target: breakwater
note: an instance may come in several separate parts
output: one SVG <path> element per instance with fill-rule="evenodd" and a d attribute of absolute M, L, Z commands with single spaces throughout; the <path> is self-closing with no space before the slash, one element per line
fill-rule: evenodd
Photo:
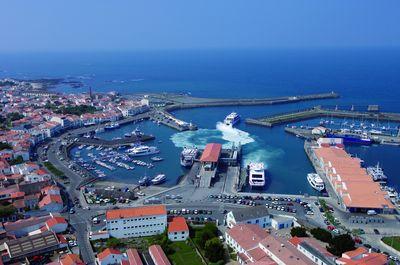
<path fill-rule="evenodd" d="M 318 106 L 313 108 L 302 110 L 295 112 L 291 112 L 273 115 L 260 118 L 250 118 L 246 119 L 246 123 L 251 124 L 269 127 L 287 123 L 300 121 L 315 118 L 325 117 L 336 118 L 344 118 L 364 120 L 372 120 L 390 122 L 400 122 L 400 113 L 374 112 L 366 112 L 350 110 L 329 109 Z"/>

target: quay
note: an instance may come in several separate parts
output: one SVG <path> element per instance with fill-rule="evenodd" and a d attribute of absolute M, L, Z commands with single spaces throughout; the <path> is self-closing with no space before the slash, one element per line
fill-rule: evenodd
<path fill-rule="evenodd" d="M 269 127 L 271 127 L 282 124 L 316 118 L 328 117 L 333 118 L 344 118 L 364 120 L 372 120 L 390 122 L 400 122 L 400 113 L 374 112 L 367 112 L 351 110 L 344 110 L 324 108 L 321 106 L 317 106 L 309 109 L 301 110 L 296 112 L 292 112 L 268 116 L 256 119 L 246 119 L 246 124 L 251 124 Z"/>
<path fill-rule="evenodd" d="M 391 145 L 400 146 L 400 135 L 395 136 L 380 134 L 374 134 L 370 132 L 365 132 L 367 137 L 371 139 L 375 144 Z M 285 132 L 292 134 L 300 138 L 312 140 L 316 140 L 321 137 L 324 137 L 324 134 L 313 134 L 313 128 L 285 127 Z M 345 135 L 340 130 L 328 129 L 329 133 L 335 135 L 339 137 Z M 350 131 L 345 133 L 347 135 L 356 137 L 360 137 L 360 133 Z"/>
<path fill-rule="evenodd" d="M 166 111 L 162 110 L 157 110 L 151 113 L 150 119 L 154 121 L 158 124 L 162 124 L 177 130 L 179 131 L 196 130 L 197 130 L 197 126 L 191 123 L 188 123 L 179 119 L 178 119 Z"/>
<path fill-rule="evenodd" d="M 153 140 L 155 139 L 155 137 L 151 135 L 143 135 L 139 136 L 135 136 L 127 137 L 120 139 L 110 140 L 98 139 L 94 138 L 78 137 L 76 142 L 75 140 L 75 144 L 88 145 L 98 146 L 113 147 L 124 146 L 134 144 L 132 143 L 143 142 Z"/>

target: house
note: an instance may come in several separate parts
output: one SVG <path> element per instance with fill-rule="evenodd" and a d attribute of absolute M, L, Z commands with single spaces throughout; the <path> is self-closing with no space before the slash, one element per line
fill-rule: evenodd
<path fill-rule="evenodd" d="M 7 233 L 8 234 L 17 238 L 23 237 L 34 231 L 39 229 L 44 226 L 49 219 L 53 218 L 53 214 L 49 214 L 47 215 L 35 217 L 31 217 L 27 219 L 23 219 L 13 222 L 7 222 L 3 224 L 4 229 Z"/>
<path fill-rule="evenodd" d="M 160 245 L 153 245 L 149 247 L 149 253 L 155 265 L 171 265 L 171 264 L 165 254 Z"/>
<path fill-rule="evenodd" d="M 271 226 L 275 229 L 277 230 L 281 229 L 288 228 L 292 227 L 294 224 L 294 217 L 290 216 L 278 215 L 274 215 L 271 220 Z"/>
<path fill-rule="evenodd" d="M 1 160 L 0 161 L 0 174 L 8 175 L 12 173 L 11 171 L 11 167 L 9 163 L 5 160 L 3 159 Z"/>
<path fill-rule="evenodd" d="M 238 224 L 254 224 L 258 225 L 262 228 L 266 228 L 271 226 L 271 216 L 265 206 L 258 206 L 254 207 L 249 207 L 237 209 L 231 211 L 227 214 L 226 219 L 227 226 L 230 228 Z"/>
<path fill-rule="evenodd" d="M 42 169 L 38 169 L 29 174 L 25 175 L 24 180 L 29 183 L 32 183 L 46 181 L 51 179 L 51 177 L 49 173 L 46 170 Z"/>
<path fill-rule="evenodd" d="M 164 205 L 155 205 L 153 206 L 144 206 L 120 209 L 112 210 L 108 210 L 106 213 L 106 228 L 110 236 L 118 238 L 136 237 L 149 236 L 163 233 L 167 226 L 167 212 Z"/>
<path fill-rule="evenodd" d="M 77 254 L 65 254 L 60 260 L 60 265 L 84 265 L 85 263 L 81 260 Z"/>
<path fill-rule="evenodd" d="M 335 265 L 336 256 L 333 255 L 329 252 L 327 250 L 325 246 L 322 246 L 320 242 L 313 238 L 303 237 L 294 237 L 289 240 L 289 242 L 294 246 L 302 253 L 316 264 L 321 265 Z"/>
<path fill-rule="evenodd" d="M 178 216 L 180 217 L 173 217 L 171 221 L 168 224 L 168 236 L 169 240 L 174 241 L 185 241 L 189 236 L 189 230 L 188 226 L 184 217 Z"/>
<path fill-rule="evenodd" d="M 46 221 L 45 226 L 47 229 L 56 233 L 61 233 L 65 232 L 68 226 L 68 222 L 63 217 L 59 216 L 55 217 L 54 217 Z"/>
<path fill-rule="evenodd" d="M 127 259 L 124 263 L 127 265 L 143 265 L 143 263 L 137 250 L 135 249 L 129 249 L 126 251 Z"/>
<path fill-rule="evenodd" d="M 336 264 L 343 265 L 384 265 L 388 264 L 388 258 L 385 254 L 379 253 L 370 252 L 370 251 L 363 247 L 360 247 L 356 249 L 355 250 L 346 252 L 342 254 L 342 257 L 336 260 Z"/>
<path fill-rule="evenodd" d="M 39 201 L 39 206 L 40 210 L 46 211 L 49 212 L 61 212 L 63 208 L 63 203 L 62 199 L 60 195 L 53 195 L 47 194 L 49 195 L 44 196 L 40 202 Z"/>
<path fill-rule="evenodd" d="M 123 260 L 125 260 L 126 259 L 124 255 L 118 250 L 110 248 L 108 248 L 98 254 L 97 255 L 96 261 L 98 265 L 110 265 L 121 264 Z"/>
<path fill-rule="evenodd" d="M 47 186 L 41 189 L 41 193 L 44 195 L 60 195 L 60 188 L 54 185 L 50 185 L 52 186 Z"/>

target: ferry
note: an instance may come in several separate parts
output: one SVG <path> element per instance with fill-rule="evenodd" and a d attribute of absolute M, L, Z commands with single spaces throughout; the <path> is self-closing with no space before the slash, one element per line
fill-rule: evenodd
<path fill-rule="evenodd" d="M 155 185 L 163 183 L 166 179 L 166 175 L 164 174 L 159 174 L 151 180 L 151 183 Z"/>
<path fill-rule="evenodd" d="M 247 167 L 248 168 L 249 184 L 252 187 L 263 187 L 265 184 L 265 172 L 264 163 L 255 163 L 251 162 Z"/>
<path fill-rule="evenodd" d="M 371 167 L 367 167 L 367 173 L 371 176 L 374 181 L 385 181 L 387 180 L 387 176 L 384 174 L 383 170 L 379 165 L 379 161 L 376 166 Z"/>
<path fill-rule="evenodd" d="M 115 129 L 120 127 L 119 123 L 117 122 L 113 122 L 108 124 L 103 128 L 108 129 Z"/>
<path fill-rule="evenodd" d="M 363 134 L 364 135 L 359 136 L 355 135 L 343 134 L 329 134 L 329 132 L 326 136 L 329 138 L 342 138 L 344 144 L 348 144 L 365 145 L 370 145 L 374 142 L 369 137 Z"/>
<path fill-rule="evenodd" d="M 307 174 L 307 179 L 310 185 L 316 190 L 320 192 L 324 190 L 325 189 L 325 185 L 323 181 L 319 175 L 315 173 L 311 173 Z"/>
<path fill-rule="evenodd" d="M 134 147 L 130 149 L 127 150 L 129 155 L 133 157 L 139 156 L 143 156 L 155 154 L 159 153 L 159 151 L 157 147 L 151 146 L 147 146 L 141 145 L 143 146 Z"/>
<path fill-rule="evenodd" d="M 192 166 L 196 157 L 198 153 L 198 149 L 196 148 L 188 148 L 184 147 L 183 151 L 181 152 L 180 159 L 180 164 L 184 167 L 188 167 Z"/>
<path fill-rule="evenodd" d="M 233 112 L 226 116 L 226 118 L 224 120 L 224 124 L 229 126 L 233 126 L 240 121 L 240 116 L 235 112 Z"/>

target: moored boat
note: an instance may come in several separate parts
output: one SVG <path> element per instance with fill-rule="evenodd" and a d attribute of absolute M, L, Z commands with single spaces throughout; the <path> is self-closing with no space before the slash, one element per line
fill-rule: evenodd
<path fill-rule="evenodd" d="M 325 189 L 325 185 L 322 179 L 318 174 L 314 173 L 311 173 L 307 174 L 307 179 L 310 185 L 316 190 L 320 192 L 324 190 Z"/>
<path fill-rule="evenodd" d="M 225 117 L 224 122 L 224 124 L 229 126 L 233 126 L 240 121 L 240 116 L 235 112 L 233 112 L 231 113 Z"/>
<path fill-rule="evenodd" d="M 166 175 L 164 174 L 159 174 L 151 180 L 151 183 L 155 185 L 163 183 L 166 179 Z"/>
<path fill-rule="evenodd" d="M 196 157 L 198 153 L 198 149 L 196 148 L 187 148 L 185 146 L 181 153 L 180 158 L 180 164 L 184 167 L 188 167 L 192 166 Z"/>
<path fill-rule="evenodd" d="M 252 187 L 263 187 L 265 184 L 265 172 L 264 163 L 256 163 L 252 162 L 247 166 L 249 181 L 249 185 Z"/>

